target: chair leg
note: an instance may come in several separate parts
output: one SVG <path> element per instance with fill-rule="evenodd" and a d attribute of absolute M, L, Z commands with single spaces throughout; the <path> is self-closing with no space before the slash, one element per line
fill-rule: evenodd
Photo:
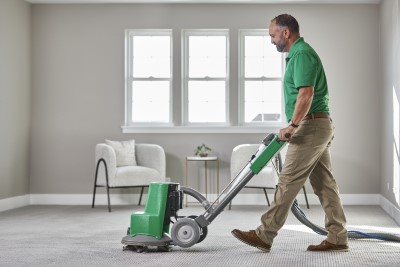
<path fill-rule="evenodd" d="M 267 192 L 265 188 L 263 188 L 263 190 L 265 194 L 267 201 L 269 207 L 270 205 L 269 199 L 267 193 Z"/>
<path fill-rule="evenodd" d="M 97 163 L 95 175 L 94 187 L 93 194 L 92 204 L 92 208 L 94 208 L 95 200 L 95 196 L 97 187 L 96 184 L 97 186 L 98 171 L 100 162 L 102 162 L 102 159 L 99 159 Z"/>
<path fill-rule="evenodd" d="M 309 205 L 307 196 L 305 186 L 303 186 L 303 190 L 306 202 L 307 208 L 308 210 L 310 208 Z"/>
<path fill-rule="evenodd" d="M 141 204 L 142 196 L 144 190 L 144 186 L 142 186 L 141 189 L 140 198 L 139 199 L 138 206 L 142 205 Z"/>
<path fill-rule="evenodd" d="M 107 196 L 108 198 L 108 211 L 111 212 L 110 198 L 109 191 L 110 188 L 109 184 L 108 173 L 107 165 L 104 159 L 100 159 L 99 161 L 103 161 L 105 169 L 106 179 Z"/>
<path fill-rule="evenodd" d="M 106 182 L 107 193 L 108 203 L 108 209 L 110 213 L 111 211 L 110 200 L 109 189 L 108 174 L 107 165 L 104 159 L 102 158 L 100 158 L 97 163 L 95 177 L 94 187 L 92 203 L 92 208 L 94 208 L 95 198 L 96 191 L 97 185 L 98 171 L 100 163 L 103 162 L 105 168 Z"/>
<path fill-rule="evenodd" d="M 97 188 L 95 184 L 94 187 L 92 202 L 92 208 L 94 208 L 95 200 L 96 188 Z"/>
<path fill-rule="evenodd" d="M 231 210 L 232 202 L 229 203 L 229 208 L 227 209 Z"/>
<path fill-rule="evenodd" d="M 108 211 L 111 212 L 110 200 L 109 189 L 108 182 L 107 184 L 107 190 L 108 204 Z"/>

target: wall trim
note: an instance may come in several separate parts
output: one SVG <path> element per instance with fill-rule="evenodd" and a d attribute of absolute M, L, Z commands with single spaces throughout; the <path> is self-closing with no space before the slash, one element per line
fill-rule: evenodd
<path fill-rule="evenodd" d="M 341 194 L 341 198 L 343 205 L 380 205 L 380 194 Z M 242 205 L 264 205 L 266 202 L 265 196 L 262 194 L 240 194 L 233 200 L 233 204 Z M 318 197 L 314 194 L 307 194 L 308 201 L 310 205 L 319 205 L 320 203 Z M 299 194 L 296 199 L 300 205 L 305 205 L 306 203 L 305 199 L 304 194 Z M 268 194 L 269 200 L 273 200 L 274 194 Z"/>
<path fill-rule="evenodd" d="M 0 200 L 0 212 L 12 209 L 23 207 L 29 205 L 30 205 L 30 199 L 29 195 L 21 195 L 23 196 L 19 196 L 3 199 Z"/>
<path fill-rule="evenodd" d="M 31 194 L 0 200 L 0 211 L 30 205 L 91 205 L 92 199 L 92 194 Z M 396 207 L 382 196 L 378 194 L 342 194 L 341 197 L 344 205 L 381 205 L 379 206 L 385 205 L 387 211 L 389 214 L 388 210 L 396 210 Z M 265 205 L 266 201 L 264 194 L 240 194 L 233 200 L 233 204 L 238 205 Z M 139 194 L 111 194 L 110 197 L 112 205 L 133 205 L 138 203 L 139 198 Z M 96 205 L 107 205 L 107 194 L 96 194 Z M 310 205 L 319 205 L 319 199 L 313 194 L 307 194 L 308 200 Z M 297 198 L 300 205 L 305 205 L 305 199 L 303 194 L 299 194 Z M 211 201 L 215 199 L 216 195 L 214 194 L 209 194 L 207 198 Z M 147 196 L 144 192 L 142 202 L 145 203 Z M 273 194 L 268 194 L 270 201 L 274 198 Z"/>
<path fill-rule="evenodd" d="M 30 194 L 30 205 L 88 205 L 92 203 L 92 194 Z M 343 205 L 381 205 L 381 195 L 377 194 L 341 194 Z M 264 194 L 239 194 L 233 201 L 233 205 L 264 205 L 267 203 Z M 110 194 L 111 205 L 134 205 L 138 203 L 139 199 L 139 194 Z M 96 194 L 96 200 L 95 205 L 107 205 L 107 194 Z M 317 196 L 313 194 L 307 194 L 308 201 L 310 205 L 319 205 L 319 201 Z M 305 205 L 306 202 L 303 194 L 299 194 L 297 200 L 300 205 Z M 211 203 L 217 196 L 214 194 L 209 194 L 208 198 Z M 273 194 L 267 194 L 270 201 L 275 198 Z M 145 203 L 147 196 L 144 192 L 142 202 Z M 188 201 L 192 202 L 196 200 L 190 200 L 190 196 Z"/>
<path fill-rule="evenodd" d="M 85 205 L 90 206 L 92 202 L 92 194 L 30 194 L 0 200 L 0 212 L 30 205 Z M 379 194 L 341 194 L 343 205 L 377 205 L 382 207 L 388 214 L 391 217 L 400 225 L 400 209 L 393 204 L 383 196 Z M 233 201 L 232 205 L 266 205 L 266 200 L 264 194 L 239 194 Z M 111 205 L 137 205 L 139 198 L 139 194 L 111 194 L 110 197 Z M 107 194 L 96 194 L 96 205 L 107 205 Z M 319 199 L 313 194 L 307 194 L 309 203 L 311 205 L 319 205 Z M 297 198 L 300 205 L 305 205 L 305 199 L 303 194 L 299 194 Z M 147 194 L 143 194 L 142 204 L 143 208 L 146 201 Z M 209 194 L 208 198 L 211 202 L 217 196 Z M 268 194 L 270 201 L 273 199 L 273 194 Z M 192 202 L 194 200 L 189 197 L 188 201 Z"/>
<path fill-rule="evenodd" d="M 391 217 L 396 221 L 396 223 L 400 225 L 400 209 L 383 196 L 381 194 L 380 201 L 380 205 L 386 212 Z"/>
<path fill-rule="evenodd" d="M 91 205 L 92 201 L 92 194 L 30 194 L 30 204 L 33 205 Z M 131 205 L 138 204 L 140 194 L 110 194 L 110 199 L 111 205 Z M 95 205 L 107 205 L 107 194 L 96 194 Z M 143 206 L 146 202 L 147 194 L 143 193 L 142 204 Z"/>

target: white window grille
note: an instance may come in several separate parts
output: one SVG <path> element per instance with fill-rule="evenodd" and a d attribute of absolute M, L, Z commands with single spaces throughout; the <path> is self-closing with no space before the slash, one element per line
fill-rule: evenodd
<path fill-rule="evenodd" d="M 275 46 L 271 44 L 270 38 L 267 30 L 239 30 L 239 118 L 240 124 L 246 126 L 256 125 L 275 126 L 282 124 L 285 119 L 282 93 L 284 66 L 284 58 L 282 54 L 277 51 Z"/>
<path fill-rule="evenodd" d="M 172 30 L 126 30 L 126 56 L 125 73 L 126 77 L 125 114 L 126 126 L 138 125 L 142 124 L 147 125 L 172 125 Z"/>
<path fill-rule="evenodd" d="M 183 77 L 183 105 L 184 109 L 183 116 L 184 125 L 200 125 L 204 124 L 211 125 L 227 125 L 229 120 L 229 107 L 228 103 L 229 81 L 229 34 L 228 30 L 184 30 L 182 35 L 183 37 L 182 69 Z"/>

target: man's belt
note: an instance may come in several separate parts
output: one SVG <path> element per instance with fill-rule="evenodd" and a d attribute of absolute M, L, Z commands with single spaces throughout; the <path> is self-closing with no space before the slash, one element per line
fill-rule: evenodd
<path fill-rule="evenodd" d="M 307 115 L 302 119 L 304 120 L 308 120 L 320 118 L 330 118 L 330 117 L 329 113 L 320 113 L 316 112 L 318 113 L 312 113 Z"/>

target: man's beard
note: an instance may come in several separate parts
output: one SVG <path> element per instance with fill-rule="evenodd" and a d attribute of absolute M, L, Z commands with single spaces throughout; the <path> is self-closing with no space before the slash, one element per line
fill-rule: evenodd
<path fill-rule="evenodd" d="M 282 45 L 277 44 L 276 47 L 278 52 L 283 52 L 285 47 L 286 46 Z"/>

